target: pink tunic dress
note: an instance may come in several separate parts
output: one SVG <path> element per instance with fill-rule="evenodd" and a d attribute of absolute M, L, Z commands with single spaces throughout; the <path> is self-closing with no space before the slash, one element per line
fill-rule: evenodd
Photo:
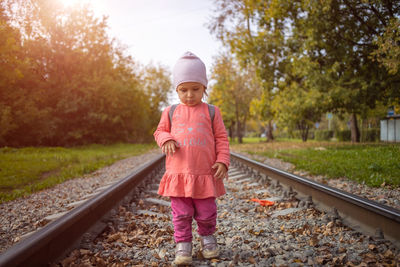
<path fill-rule="evenodd" d="M 218 197 L 225 194 L 225 190 L 223 180 L 214 178 L 215 170 L 211 168 L 216 162 L 220 162 L 229 167 L 230 160 L 229 151 L 229 143 L 226 131 L 219 108 L 215 107 L 215 115 L 213 123 L 214 133 L 211 124 L 211 120 L 208 109 L 207 103 L 201 103 L 195 106 L 189 106 L 182 104 L 178 105 L 173 113 L 172 122 L 172 130 L 169 119 L 169 113 L 170 107 L 167 107 L 162 114 L 158 127 L 154 134 L 155 139 L 160 148 L 167 140 L 175 140 L 179 146 L 174 155 L 166 157 L 166 171 L 161 180 L 158 192 L 161 196 L 188 197 L 202 199 L 210 197 Z"/>

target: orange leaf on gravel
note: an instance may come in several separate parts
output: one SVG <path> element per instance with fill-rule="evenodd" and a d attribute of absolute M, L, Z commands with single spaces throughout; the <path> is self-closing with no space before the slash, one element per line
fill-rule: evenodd
<path fill-rule="evenodd" d="M 253 258 L 255 257 L 249 257 L 248 261 L 252 264 L 255 264 L 256 262 L 257 261 Z"/>
<path fill-rule="evenodd" d="M 262 200 L 255 198 L 253 198 L 249 200 L 252 200 L 250 201 L 256 202 L 263 206 L 272 206 L 276 203 L 275 202 L 266 200 Z"/>
<path fill-rule="evenodd" d="M 394 256 L 393 252 L 391 250 L 387 250 L 384 254 L 384 257 L 387 258 L 393 258 Z"/>
<path fill-rule="evenodd" d="M 201 250 L 197 251 L 197 259 L 202 260 L 204 259 L 202 252 L 200 251 Z"/>
<path fill-rule="evenodd" d="M 309 245 L 312 246 L 316 246 L 317 245 L 319 240 L 318 239 L 316 236 L 313 236 L 309 241 Z"/>

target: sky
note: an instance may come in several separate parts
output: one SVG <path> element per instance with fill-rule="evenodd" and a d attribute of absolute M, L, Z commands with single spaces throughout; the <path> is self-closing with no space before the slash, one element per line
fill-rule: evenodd
<path fill-rule="evenodd" d="M 103 14 L 108 16 L 109 31 L 111 36 L 116 38 L 124 45 L 128 46 L 128 52 L 137 61 L 145 65 L 150 63 L 161 64 L 171 69 L 179 57 L 186 51 L 191 51 L 203 60 L 209 73 L 213 60 L 213 56 L 217 55 L 222 46 L 215 36 L 211 35 L 205 24 L 208 23 L 213 13 L 213 0 L 96 0 L 91 0 L 90 2 L 96 14 L 100 15 Z M 61 0 L 65 2 L 73 0 Z"/>

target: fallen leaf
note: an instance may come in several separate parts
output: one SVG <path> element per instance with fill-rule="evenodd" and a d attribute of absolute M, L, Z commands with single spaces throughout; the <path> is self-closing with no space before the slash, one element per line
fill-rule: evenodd
<path fill-rule="evenodd" d="M 312 246 L 316 246 L 317 245 L 319 241 L 317 237 L 313 236 L 309 241 L 309 245 Z"/>
<path fill-rule="evenodd" d="M 259 231 L 254 231 L 252 228 L 251 230 L 250 228 L 249 233 L 254 235 L 257 236 L 261 235 L 260 234 L 264 232 L 264 230 L 262 229 Z"/>
<path fill-rule="evenodd" d="M 256 263 L 256 259 L 255 261 L 254 257 L 250 256 L 252 257 L 249 257 L 248 261 L 252 264 L 255 264 Z"/>
<path fill-rule="evenodd" d="M 387 258 L 393 258 L 394 256 L 393 252 L 391 250 L 387 250 L 384 254 L 384 257 Z"/>
<path fill-rule="evenodd" d="M 204 259 L 202 252 L 199 250 L 197 252 L 197 259 L 202 260 Z"/>
<path fill-rule="evenodd" d="M 255 198 L 253 198 L 249 200 L 252 200 L 250 201 L 256 202 L 263 206 L 272 206 L 276 203 L 275 202 L 266 200 L 262 200 Z"/>

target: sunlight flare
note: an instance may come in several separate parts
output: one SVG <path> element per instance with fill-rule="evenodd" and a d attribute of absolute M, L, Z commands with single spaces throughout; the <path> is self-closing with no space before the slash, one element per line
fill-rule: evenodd
<path fill-rule="evenodd" d="M 78 8 L 85 5 L 89 5 L 92 10 L 98 15 L 102 15 L 105 14 L 106 10 L 106 0 L 56 0 L 59 1 L 64 7 L 71 8 Z"/>
<path fill-rule="evenodd" d="M 91 3 L 94 1 L 86 0 L 57 0 L 59 1 L 66 7 L 70 7 L 77 6 L 79 4 L 84 4 Z"/>

